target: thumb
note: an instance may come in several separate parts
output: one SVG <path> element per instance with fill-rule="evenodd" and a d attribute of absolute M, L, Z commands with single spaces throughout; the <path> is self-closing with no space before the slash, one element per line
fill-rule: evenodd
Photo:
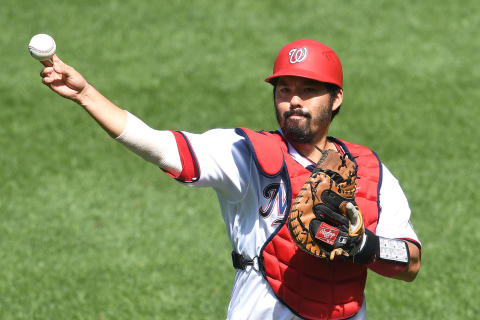
<path fill-rule="evenodd" d="M 56 72 L 62 74 L 66 73 L 66 66 L 64 62 L 55 54 L 52 57 L 53 67 L 55 71 Z"/>
<path fill-rule="evenodd" d="M 353 224 L 355 224 L 358 218 L 358 212 L 353 203 L 349 202 L 348 202 L 346 206 L 346 212 L 349 219 L 352 223 Z"/>
<path fill-rule="evenodd" d="M 363 228 L 363 217 L 361 213 L 358 208 L 359 207 L 355 207 L 353 203 L 349 202 L 346 206 L 346 211 L 349 221 L 350 219 L 349 233 L 354 234 L 360 233 Z"/>

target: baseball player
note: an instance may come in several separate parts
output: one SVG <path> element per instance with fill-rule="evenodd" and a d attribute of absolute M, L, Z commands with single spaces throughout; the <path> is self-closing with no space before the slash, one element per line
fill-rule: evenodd
<path fill-rule="evenodd" d="M 420 269 L 421 244 L 410 222 L 410 208 L 398 181 L 372 150 L 365 147 L 327 136 L 332 119 L 339 112 L 343 99 L 343 76 L 341 64 L 335 52 L 325 45 L 313 40 L 303 39 L 284 45 L 276 59 L 272 74 L 265 80 L 273 86 L 274 102 L 279 128 L 276 132 L 256 132 L 246 128 L 226 129 L 214 129 L 201 134 L 185 132 L 152 129 L 131 113 L 116 106 L 93 87 L 77 71 L 60 60 L 56 55 L 49 61 L 42 62 L 45 66 L 41 73 L 43 83 L 60 95 L 79 104 L 116 140 L 146 160 L 158 166 L 169 176 L 186 185 L 194 187 L 211 187 L 216 191 L 232 248 L 232 259 L 236 274 L 227 315 L 227 319 L 366 319 L 366 302 L 364 290 L 368 268 L 386 277 L 408 281 L 413 281 Z M 301 250 L 292 240 L 285 224 L 293 202 L 315 166 L 328 149 L 355 160 L 358 170 L 357 190 L 355 194 L 355 206 L 347 204 L 348 224 L 365 231 L 348 256 L 315 257 Z"/>

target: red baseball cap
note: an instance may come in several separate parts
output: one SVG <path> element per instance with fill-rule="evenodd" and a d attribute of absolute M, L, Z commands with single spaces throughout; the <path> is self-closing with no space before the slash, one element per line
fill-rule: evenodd
<path fill-rule="evenodd" d="M 332 83 L 342 88 L 343 84 L 343 75 L 341 63 L 338 57 L 334 51 L 324 44 L 314 40 L 306 39 L 302 39 L 290 43 L 284 46 L 280 51 L 275 61 L 272 75 L 266 78 L 265 81 L 273 84 L 276 78 L 283 76 L 298 76 L 322 82 Z"/>

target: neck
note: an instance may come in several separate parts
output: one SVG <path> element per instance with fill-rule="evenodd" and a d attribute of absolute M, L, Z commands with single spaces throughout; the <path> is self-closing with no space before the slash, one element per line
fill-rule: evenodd
<path fill-rule="evenodd" d="M 320 150 L 325 150 L 329 149 L 336 150 L 335 146 L 332 142 L 328 140 L 326 134 L 320 139 L 316 140 L 315 142 L 305 143 L 294 142 L 290 141 L 292 145 L 303 157 L 307 158 L 313 162 L 316 163 L 319 161 L 322 155 L 320 151 L 316 148 L 322 149 Z"/>

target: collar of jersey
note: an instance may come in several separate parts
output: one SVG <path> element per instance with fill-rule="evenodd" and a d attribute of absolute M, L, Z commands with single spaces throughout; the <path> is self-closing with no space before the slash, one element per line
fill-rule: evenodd
<path fill-rule="evenodd" d="M 292 158 L 300 164 L 305 168 L 309 167 L 308 166 L 314 165 L 316 164 L 307 158 L 302 156 L 290 143 L 286 138 L 281 129 L 279 128 L 278 130 L 283 137 L 286 142 L 287 142 L 288 148 L 288 152 L 292 157 Z"/>

